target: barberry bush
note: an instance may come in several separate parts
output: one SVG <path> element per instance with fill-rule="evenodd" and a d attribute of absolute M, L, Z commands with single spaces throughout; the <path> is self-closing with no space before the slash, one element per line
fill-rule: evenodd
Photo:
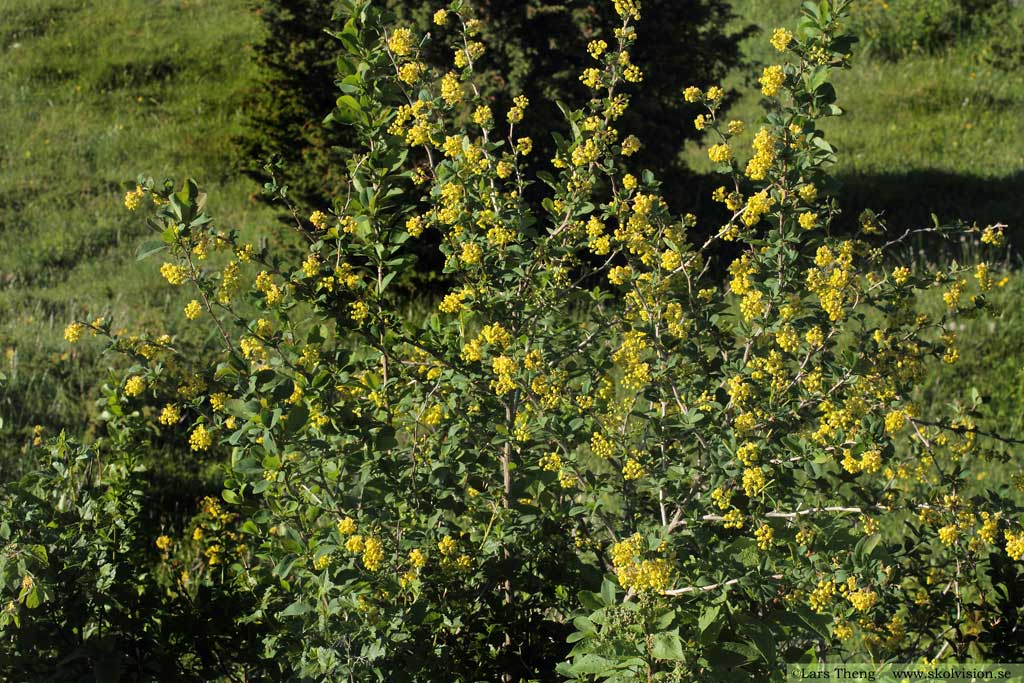
<path fill-rule="evenodd" d="M 951 418 L 921 414 L 913 389 L 935 364 L 957 362 L 956 322 L 990 313 L 986 295 L 1001 278 L 986 262 L 938 267 L 895 260 L 910 237 L 977 239 L 982 250 L 1001 247 L 1003 226 L 927 226 L 893 231 L 869 211 L 857 237 L 831 235 L 838 208 L 827 190 L 835 154 L 818 122 L 841 113 L 829 76 L 848 66 L 853 38 L 844 31 L 850 0 L 805 2 L 800 25 L 771 35 L 780 59 L 759 78 L 765 106 L 762 121 L 727 120 L 721 86 L 700 82 L 681 98 L 704 109 L 694 124 L 716 138 L 707 151 L 723 177 L 715 196 L 732 215 L 723 225 L 670 212 L 659 180 L 633 163 L 645 141 L 619 126 L 644 75 L 633 60 L 640 1 L 613 0 L 617 24 L 587 46 L 593 63 L 579 75 L 592 97 L 570 109 L 548 172 L 526 173 L 535 142 L 518 131 L 531 106 L 524 96 L 498 112 L 481 99 L 473 65 L 489 47 L 477 40 L 468 3 L 439 8 L 432 20 L 453 29 L 453 65 L 438 72 L 418 59 L 426 40 L 364 0 L 344 0 L 337 120 L 351 126 L 365 145 L 351 160 L 337 213 L 314 212 L 295 226 L 309 245 L 299 261 L 247 243 L 213 223 L 198 185 L 141 179 L 125 200 L 131 210 L 151 199 L 156 240 L 142 246 L 139 256 L 160 256 L 167 283 L 196 292 L 182 317 L 207 326 L 222 348 L 215 358 L 198 358 L 171 336 L 117 334 L 108 324 L 70 323 L 69 342 L 90 331 L 138 362 L 111 397 L 111 427 L 142 442 L 154 428 L 203 457 L 224 460 L 223 504 L 209 500 L 189 533 L 153 539 L 168 564 L 192 557 L 189 579 L 165 577 L 170 593 L 217 586 L 254 596 L 237 622 L 255 626 L 273 680 L 664 680 L 781 680 L 784 662 L 996 659 L 1020 656 L 1021 482 L 983 475 L 1014 458 L 1014 442 L 977 429 L 970 400 Z M 435 230 L 452 287 L 430 311 L 410 311 L 390 285 L 410 262 L 408 244 Z M 46 619 L 45 609 L 30 609 L 31 586 L 11 596 L 2 630 Z M 733 143 L 746 126 L 758 127 L 751 151 Z M 922 311 L 919 296 L 937 290 L 942 310 Z M 528 191 L 546 195 L 539 212 L 523 198 Z M 4 590 L 27 579 L 9 571 Z"/>

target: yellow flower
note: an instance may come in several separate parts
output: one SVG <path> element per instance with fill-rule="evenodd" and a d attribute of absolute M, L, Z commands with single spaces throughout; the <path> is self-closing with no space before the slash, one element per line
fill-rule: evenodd
<path fill-rule="evenodd" d="M 486 105 L 480 105 L 475 110 L 473 114 L 473 122 L 488 130 L 493 126 L 493 116 L 490 107 Z"/>
<path fill-rule="evenodd" d="M 776 28 L 770 40 L 771 45 L 780 52 L 784 52 L 787 48 L 793 37 L 793 34 L 789 31 L 783 28 Z"/>
<path fill-rule="evenodd" d="M 628 458 L 622 470 L 622 473 L 625 480 L 634 480 L 642 478 L 646 473 L 646 471 L 642 464 L 633 458 Z"/>
<path fill-rule="evenodd" d="M 195 451 L 206 451 L 212 444 L 212 437 L 203 424 L 198 424 L 191 433 L 189 441 L 191 449 Z"/>
<path fill-rule="evenodd" d="M 785 77 L 782 67 L 777 65 L 773 65 L 764 68 L 760 81 L 762 88 L 762 93 L 766 96 L 771 97 L 776 95 L 783 84 Z"/>
<path fill-rule="evenodd" d="M 755 532 L 755 536 L 758 548 L 763 551 L 769 550 L 773 544 L 774 538 L 774 533 L 771 527 L 766 524 L 762 524 Z"/>
<path fill-rule="evenodd" d="M 347 540 L 345 546 L 348 551 L 354 553 L 361 553 L 364 549 L 364 538 L 360 535 L 352 535 Z"/>
<path fill-rule="evenodd" d="M 155 544 L 159 550 L 163 552 L 167 552 L 171 545 L 171 539 L 165 535 L 161 535 L 156 539 Z"/>
<path fill-rule="evenodd" d="M 635 20 L 640 20 L 640 4 L 639 0 L 614 0 L 614 7 L 619 16 L 625 19 L 631 18 Z"/>
<path fill-rule="evenodd" d="M 369 537 L 365 539 L 362 557 L 362 562 L 365 568 L 370 571 L 378 571 L 382 563 L 384 557 L 383 550 L 383 546 L 380 540 L 374 537 Z"/>
<path fill-rule="evenodd" d="M 142 377 L 136 376 L 132 376 L 125 382 L 125 395 L 132 397 L 140 395 L 146 389 L 146 384 Z"/>
<path fill-rule="evenodd" d="M 809 203 L 813 202 L 817 197 L 817 187 L 812 183 L 802 184 L 798 189 L 798 193 L 801 199 L 806 202 Z"/>
<path fill-rule="evenodd" d="M 445 103 L 450 106 L 454 106 L 462 102 L 463 96 L 463 90 L 458 75 L 453 72 L 449 72 L 442 78 L 441 85 L 441 96 Z"/>
<path fill-rule="evenodd" d="M 447 23 L 448 14 L 447 10 L 443 9 L 440 9 L 435 12 L 433 16 L 433 23 L 439 26 L 443 26 Z"/>
<path fill-rule="evenodd" d="M 481 246 L 475 243 L 470 242 L 463 244 L 460 257 L 464 264 L 469 265 L 474 265 L 480 262 L 483 252 Z"/>
<path fill-rule="evenodd" d="M 72 322 L 66 326 L 64 333 L 65 340 L 70 343 L 76 343 L 81 337 L 85 326 L 77 322 Z"/>
<path fill-rule="evenodd" d="M 955 545 L 959 537 L 959 529 L 956 524 L 950 524 L 939 529 L 938 536 L 943 544 L 948 547 Z"/>
<path fill-rule="evenodd" d="M 862 612 L 870 610 L 877 603 L 878 597 L 874 591 L 865 588 L 852 592 L 848 595 L 848 599 L 857 610 Z"/>
<path fill-rule="evenodd" d="M 355 301 L 350 304 L 349 310 L 350 316 L 355 324 L 361 324 L 369 315 L 369 307 L 364 301 Z"/>
<path fill-rule="evenodd" d="M 201 305 L 198 300 L 194 299 L 188 303 L 184 309 L 184 313 L 187 319 L 192 320 L 196 319 L 201 315 L 202 309 Z"/>
<path fill-rule="evenodd" d="M 456 542 L 450 537 L 446 535 L 437 545 L 438 549 L 442 556 L 448 557 L 454 553 L 456 549 Z"/>
<path fill-rule="evenodd" d="M 1006 541 L 1005 550 L 1011 559 L 1018 561 L 1024 558 L 1024 531 L 1015 532 L 1008 530 L 1004 533 Z"/>
<path fill-rule="evenodd" d="M 166 262 L 160 268 L 161 275 L 172 285 L 181 285 L 186 281 L 188 274 L 186 267 Z"/>
<path fill-rule="evenodd" d="M 426 66 L 420 62 L 410 62 L 400 66 L 398 76 L 400 80 L 408 85 L 414 85 L 422 76 L 426 70 Z"/>
<path fill-rule="evenodd" d="M 163 409 L 159 417 L 159 422 L 166 426 L 171 426 L 177 423 L 181 417 L 180 412 L 176 405 L 172 404 L 168 404 Z"/>
<path fill-rule="evenodd" d="M 688 86 L 684 91 L 684 98 L 686 102 L 690 103 L 694 103 L 700 100 L 703 94 L 701 90 L 694 86 Z"/>
<path fill-rule="evenodd" d="M 137 185 L 135 189 L 126 193 L 124 199 L 124 205 L 129 211 L 133 211 L 137 210 L 141 203 L 142 198 L 144 195 L 145 191 L 142 187 Z"/>
<path fill-rule="evenodd" d="M 312 213 L 309 218 L 310 221 L 317 230 L 323 230 L 327 227 L 328 217 L 324 212 L 317 210 Z"/>
<path fill-rule="evenodd" d="M 411 52 L 413 45 L 413 38 L 411 30 L 407 28 L 399 28 L 394 31 L 388 40 L 388 48 L 398 56 L 405 56 Z"/>
<path fill-rule="evenodd" d="M 719 164 L 727 163 L 734 157 L 731 149 L 727 144 L 721 143 L 723 144 L 717 144 L 708 149 L 708 153 L 709 159 L 713 162 Z"/>

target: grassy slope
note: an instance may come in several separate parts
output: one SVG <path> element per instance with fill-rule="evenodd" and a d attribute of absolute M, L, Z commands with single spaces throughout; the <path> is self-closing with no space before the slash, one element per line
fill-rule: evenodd
<path fill-rule="evenodd" d="M 259 20 L 247 11 L 245 0 L 159 0 L 143 3 L 121 0 L 0 0 L 0 188 L 0 333 L 9 387 L 0 390 L 0 412 L 9 430 L 39 422 L 55 427 L 82 419 L 84 395 L 103 377 L 105 362 L 79 346 L 71 355 L 62 339 L 63 326 L 74 316 L 114 315 L 115 323 L 133 327 L 181 318 L 179 299 L 162 283 L 152 261 L 136 262 L 133 253 L 146 231 L 143 214 L 129 214 L 122 205 L 124 189 L 141 171 L 158 178 L 196 176 L 210 191 L 212 209 L 225 225 L 269 225 L 269 213 L 250 200 L 255 187 L 230 169 L 231 140 L 243 121 L 239 106 L 253 71 L 244 58 L 246 46 L 259 34 Z"/>
<path fill-rule="evenodd" d="M 944 221 L 959 218 L 984 224 L 999 221 L 1010 224 L 1015 243 L 1024 242 L 1024 208 L 1018 198 L 1024 187 L 1024 148 L 1018 140 L 1024 115 L 1024 71 L 1004 72 L 985 65 L 976 57 L 980 51 L 975 41 L 966 40 L 943 55 L 911 55 L 898 62 L 875 61 L 855 51 L 853 69 L 837 74 L 835 81 L 839 102 L 847 114 L 822 126 L 839 151 L 838 173 L 846 205 L 886 209 L 894 224 L 902 226 L 930 223 L 929 213 L 934 212 Z M 741 24 L 755 24 L 761 31 L 744 42 L 744 51 L 749 59 L 762 64 L 776 63 L 781 57 L 767 42 L 773 27 L 796 25 L 799 3 L 770 0 L 735 0 L 734 7 Z M 745 93 L 729 115 L 755 122 L 760 110 L 756 84 L 743 85 L 744 74 L 735 74 L 730 84 Z M 694 144 L 684 152 L 692 167 L 710 169 L 705 150 Z"/>

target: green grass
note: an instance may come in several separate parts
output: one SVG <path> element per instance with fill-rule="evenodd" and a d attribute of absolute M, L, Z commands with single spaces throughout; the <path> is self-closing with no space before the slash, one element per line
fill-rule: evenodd
<path fill-rule="evenodd" d="M 1010 224 L 1013 241 L 1024 242 L 1024 207 L 1018 199 L 1024 188 L 1024 148 L 1019 139 L 1024 113 L 1024 71 L 999 71 L 980 60 L 984 36 L 966 37 L 948 50 L 935 54 L 912 54 L 897 62 L 870 58 L 856 46 L 851 70 L 838 73 L 834 80 L 844 116 L 825 122 L 822 127 L 840 153 L 836 169 L 843 205 L 853 211 L 866 207 L 885 211 L 893 228 L 929 224 L 932 211 L 944 222 L 959 218 L 984 224 L 999 222 Z M 738 25 L 754 24 L 760 31 L 743 42 L 744 55 L 757 65 L 776 63 L 783 57 L 767 43 L 773 27 L 795 27 L 798 17 L 798 3 L 757 0 L 735 0 Z M 740 143 L 746 148 L 760 113 L 760 93 L 754 81 L 760 69 L 755 66 L 748 71 L 734 74 L 727 83 L 743 94 L 728 116 L 748 121 L 748 134 Z M 705 149 L 695 144 L 684 151 L 690 166 L 710 171 Z"/>
<path fill-rule="evenodd" d="M 80 428 L 93 389 L 105 375 L 108 362 L 83 347 L 70 351 L 62 338 L 63 326 L 74 317 L 112 316 L 116 327 L 140 328 L 180 320 L 181 293 L 171 291 L 161 280 L 152 261 L 136 262 L 133 251 L 146 233 L 144 210 L 132 215 L 123 208 L 123 194 L 140 172 L 158 178 L 194 176 L 210 191 L 211 208 L 224 226 L 273 226 L 271 212 L 251 199 L 258 188 L 232 169 L 232 140 L 243 124 L 242 105 L 254 72 L 246 57 L 247 45 L 259 36 L 259 22 L 243 0 L 161 0 L 142 3 L 123 0 L 0 0 L 0 159 L 0 290 L 0 345 L 5 351 L 3 370 L 11 381 L 0 392 L 0 410 L 9 437 L 35 423 Z"/>

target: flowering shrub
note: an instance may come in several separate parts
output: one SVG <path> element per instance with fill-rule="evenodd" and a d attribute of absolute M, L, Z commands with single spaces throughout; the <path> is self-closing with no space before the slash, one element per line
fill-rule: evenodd
<path fill-rule="evenodd" d="M 1010 459 L 1004 441 L 975 429 L 969 409 L 947 424 L 920 413 L 909 397 L 930 363 L 957 362 L 953 320 L 982 313 L 998 277 L 985 263 L 936 269 L 892 263 L 892 250 L 913 233 L 979 233 L 983 247 L 1002 244 L 1002 227 L 930 227 L 893 234 L 869 211 L 856 239 L 830 236 L 837 203 L 826 193 L 834 152 L 816 122 L 841 113 L 828 76 L 848 64 L 852 38 L 841 30 L 849 0 L 806 3 L 798 30 L 777 29 L 771 38 L 780 62 L 764 69 L 765 118 L 760 123 L 723 120 L 721 87 L 700 83 L 682 97 L 703 109 L 695 124 L 715 137 L 709 153 L 724 178 L 714 197 L 732 213 L 723 226 L 669 213 L 659 182 L 630 161 L 644 141 L 616 127 L 645 76 L 632 60 L 640 1 L 613 0 L 619 25 L 589 45 L 593 64 L 580 75 L 593 97 L 568 118 L 549 172 L 523 173 L 535 143 L 516 131 L 531 103 L 519 97 L 507 111 L 492 110 L 474 85 L 474 63 L 488 47 L 474 38 L 467 9 L 455 2 L 435 18 L 456 28 L 452 68 L 437 73 L 418 61 L 426 37 L 389 24 L 371 2 L 344 3 L 341 94 L 334 117 L 354 127 L 366 146 L 349 164 L 350 183 L 335 214 L 314 206 L 296 227 L 308 244 L 300 260 L 252 246 L 213 226 L 197 184 L 138 183 L 157 208 L 152 223 L 161 239 L 143 246 L 139 256 L 161 254 L 167 283 L 196 292 L 183 317 L 209 326 L 223 348 L 217 357 L 197 359 L 169 337 L 119 335 L 100 325 L 112 348 L 139 359 L 115 401 L 159 405 L 159 425 L 202 457 L 224 456 L 228 472 L 221 505 L 201 517 L 224 538 L 203 562 L 259 598 L 242 622 L 262 625 L 263 658 L 284 679 L 319 680 L 516 680 L 776 680 L 783 662 L 829 657 L 902 660 L 1006 656 L 1020 616 L 1011 606 L 1024 546 L 1015 482 L 977 479 L 988 463 Z M 388 286 L 409 262 L 407 245 L 435 229 L 453 286 L 432 311 L 408 316 Z M 944 307 L 937 315 L 918 311 L 916 294 L 940 289 Z M 112 424 L 140 431 L 150 418 L 123 410 Z M 734 142 L 746 125 L 759 127 L 749 153 Z M 547 195 L 538 214 L 523 197 L 540 189 Z M 69 341 L 91 325 L 74 322 Z M 162 552 L 178 541 L 154 539 Z"/>

